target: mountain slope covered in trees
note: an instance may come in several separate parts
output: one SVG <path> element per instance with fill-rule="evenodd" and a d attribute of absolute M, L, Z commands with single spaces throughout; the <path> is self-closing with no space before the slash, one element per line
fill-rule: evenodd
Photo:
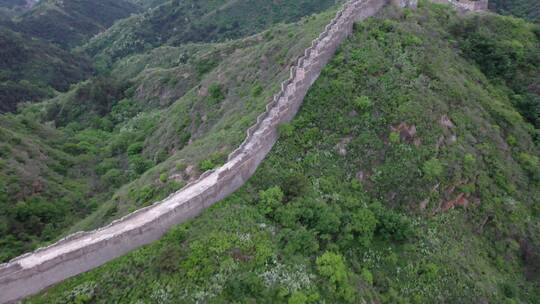
<path fill-rule="evenodd" d="M 536 22 L 540 22 L 540 2 L 535 0 L 490 0 L 489 3 L 490 8 L 501 14 L 510 15 L 527 19 Z"/>
<path fill-rule="evenodd" d="M 113 24 L 116 20 L 125 18 L 132 14 L 140 11 L 140 7 L 132 2 L 125 0 L 97 0 L 93 1 L 81 0 L 65 0 L 61 1 L 53 0 L 43 0 L 38 2 L 32 9 L 19 16 L 15 20 L 15 29 L 30 36 L 39 38 L 53 43 L 66 48 L 70 48 L 79 45 L 96 34 L 105 30 Z"/>
<path fill-rule="evenodd" d="M 297 21 L 300 17 L 323 11 L 336 4 L 334 0 L 301 1 L 293 0 L 276 1 L 256 0 L 222 0 L 218 1 L 202 0 L 189 0 L 185 1 L 173 0 L 143 13 L 123 20 L 104 33 L 91 40 L 84 48 L 86 52 L 95 57 L 98 63 L 106 66 L 128 55 L 141 52 L 163 44 L 176 46 L 182 44 L 192 42 L 211 42 L 237 38 L 257 33 L 275 23 Z"/>
<path fill-rule="evenodd" d="M 30 9 L 36 4 L 37 0 L 0 0 L 0 18 L 5 18 L 3 17 L 9 18 L 21 14 Z"/>
<path fill-rule="evenodd" d="M 161 240 L 89 272 L 66 281 L 30 299 L 26 303 L 123 301 L 127 302 L 226 303 L 234 302 L 287 303 L 535 303 L 540 301 L 540 201 L 540 173 L 537 129 L 533 126 L 535 117 L 521 107 L 517 95 L 537 94 L 511 81 L 520 75 L 538 76 L 538 62 L 533 58 L 539 49 L 538 27 L 515 19 L 490 14 L 459 16 L 447 7 L 421 2 L 417 11 L 388 8 L 376 18 L 357 24 L 353 34 L 338 52 L 309 92 L 299 113 L 292 123 L 281 126 L 279 141 L 251 179 L 240 191 L 206 211 L 202 216 L 172 230 Z M 481 47 L 482 40 L 492 47 Z"/>
<path fill-rule="evenodd" d="M 96 76 L 72 86 L 70 90 L 44 102 L 26 106 L 17 114 L 5 116 L 6 121 L 0 128 L 7 137 L 2 146 L 5 152 L 2 156 L 5 165 L 0 168 L 0 182 L 4 195 L 0 197 L 0 216 L 5 220 L 1 237 L 0 256 L 4 261 L 37 246 L 54 240 L 70 232 L 99 227 L 122 215 L 147 205 L 181 188 L 184 184 L 197 178 L 202 171 L 222 163 L 227 155 L 244 139 L 245 131 L 254 121 L 270 97 L 288 75 L 290 65 L 323 29 L 336 12 L 332 10 L 326 13 L 304 18 L 293 24 L 277 25 L 261 34 L 224 43 L 187 44 L 175 47 L 164 46 L 121 60 L 106 74 Z M 26 137 L 36 142 L 35 146 L 42 146 L 39 164 L 25 158 L 36 155 L 32 144 L 24 145 L 15 143 Z M 54 204 L 63 208 L 53 217 L 39 208 L 49 209 L 47 204 Z M 34 184 L 40 184 L 39 191 L 29 191 Z"/>
<path fill-rule="evenodd" d="M 0 68 L 0 81 L 3 81 L 2 87 L 1 112 L 14 111 L 20 102 L 42 100 L 56 95 L 55 90 L 65 92 L 69 85 L 87 79 L 92 75 L 89 65 L 97 67 L 97 74 L 108 74 L 114 63 L 129 55 L 143 53 L 164 45 L 178 46 L 191 42 L 223 41 L 227 39 L 244 37 L 261 31 L 276 23 L 297 21 L 300 17 L 325 10 L 334 5 L 335 1 L 326 0 L 308 1 L 287 1 L 280 3 L 261 1 L 149 1 L 69 0 L 63 1 L 45 0 L 13 18 L 8 12 L 4 17 L 0 11 L 0 25 L 3 42 L 6 46 L 1 55 L 5 62 Z M 83 47 L 84 52 L 77 48 L 99 33 L 98 36 Z M 95 59 L 89 61 L 83 53 L 88 52 Z M 119 24 L 107 30 L 115 22 L 120 19 Z"/>
<path fill-rule="evenodd" d="M 70 53 L 45 41 L 41 41 L 20 33 L 15 32 L 7 28 L 0 26 L 0 72 L 0 113 L 16 111 L 18 103 L 41 100 L 55 95 L 55 91 L 67 91 L 71 85 L 89 77 L 93 71 L 91 62 L 84 56 Z"/>
<path fill-rule="evenodd" d="M 0 51 L 0 112 L 15 111 L 18 104 L 25 102 L 33 102 L 55 96 L 58 91 L 64 92 L 68 90 L 70 85 L 86 79 L 93 74 L 93 64 L 85 55 L 78 52 L 69 52 L 69 48 L 77 46 L 99 32 L 103 31 L 113 24 L 115 20 L 124 18 L 140 10 L 138 5 L 128 1 L 104 1 L 70 0 L 60 1 L 48 0 L 40 1 L 37 5 L 32 1 L 0 1 L 0 43 L 2 47 Z"/>

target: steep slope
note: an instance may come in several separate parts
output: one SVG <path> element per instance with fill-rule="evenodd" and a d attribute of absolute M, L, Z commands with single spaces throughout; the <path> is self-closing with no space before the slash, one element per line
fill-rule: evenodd
<path fill-rule="evenodd" d="M 92 209 L 90 205 L 91 201 L 86 200 L 86 192 L 89 191 L 87 180 L 76 173 L 83 168 L 77 165 L 77 161 L 75 157 L 63 151 L 62 143 L 65 139 L 63 134 L 55 130 L 36 123 L 35 119 L 21 118 L 3 114 L 0 118 L 0 246 L 0 260 L 5 260 L 13 256 L 32 249 L 41 241 L 52 240 L 64 227 L 73 223 L 74 219 Z"/>
<path fill-rule="evenodd" d="M 113 24 L 116 20 L 128 17 L 130 14 L 138 12 L 140 9 L 138 5 L 126 0 L 99 0 L 95 1 L 81 0 L 66 0 L 62 1 L 52 0 L 43 0 L 16 19 L 16 30 L 25 33 L 30 36 L 39 38 L 56 44 L 66 48 L 70 48 L 79 45 L 96 34 L 103 31 Z"/>
<path fill-rule="evenodd" d="M 88 77 L 93 70 L 88 59 L 84 56 L 72 54 L 49 43 L 37 40 L 0 26 L 0 69 L 0 113 L 16 110 L 17 104 L 27 101 L 34 101 L 53 96 L 55 91 L 67 91 L 70 85 Z"/>
<path fill-rule="evenodd" d="M 510 97 L 511 101 L 521 114 L 537 129 L 536 140 L 540 142 L 540 91 L 540 51 L 539 53 L 540 25 L 530 24 L 520 19 L 514 18 L 476 18 L 468 20 L 465 24 L 456 26 L 451 30 L 458 38 L 465 56 L 475 61 L 481 69 L 496 85 L 500 85 L 502 90 L 511 90 L 507 93 Z"/>
<path fill-rule="evenodd" d="M 245 36 L 256 33 L 272 24 L 280 22 L 293 22 L 304 16 L 314 13 L 323 11 L 336 4 L 335 0 L 298 1 L 287 0 L 281 1 L 249 0 L 193 0 L 181 1 L 173 0 L 166 3 L 144 13 L 123 20 L 104 33 L 96 37 L 85 46 L 84 50 L 96 58 L 101 64 L 106 65 L 130 54 L 141 52 L 160 45 L 166 44 L 175 46 L 189 42 L 202 42 L 221 41 Z"/>
<path fill-rule="evenodd" d="M 101 0 L 97 1 L 79 0 L 70 0 L 64 1 L 46 0 L 39 3 L 19 16 L 12 19 L 9 12 L 0 13 L 0 32 L 2 45 L 6 45 L 1 55 L 5 62 L 0 67 L 0 79 L 2 87 L 2 101 L 0 112 L 15 111 L 18 103 L 41 100 L 55 95 L 53 90 L 66 91 L 69 85 L 88 78 L 91 72 L 89 61 L 79 52 L 66 52 L 57 48 L 71 49 L 85 43 L 96 34 L 103 32 L 84 49 L 92 55 L 100 54 L 92 63 L 100 74 L 109 74 L 112 63 L 132 53 L 141 53 L 166 44 L 178 46 L 186 42 L 203 42 L 242 37 L 258 32 L 276 23 L 296 21 L 302 16 L 323 11 L 336 3 L 332 0 L 276 3 L 245 1 L 141 1 L 133 2 L 126 0 L 119 1 Z M 105 31 L 117 20 L 131 16 L 110 30 Z M 133 14 L 144 10 L 146 11 L 138 15 Z"/>
<path fill-rule="evenodd" d="M 490 0 L 489 3 L 490 9 L 494 10 L 500 14 L 511 15 L 518 17 L 524 18 L 534 22 L 540 22 L 540 2 L 533 0 Z"/>
<path fill-rule="evenodd" d="M 282 81 L 288 77 L 289 67 L 319 33 L 333 16 L 331 11 L 304 19 L 294 24 L 276 26 L 261 34 L 223 44 L 206 44 L 159 48 L 145 55 L 133 57 L 119 63 L 118 70 L 124 73 L 124 68 L 136 66 L 144 62 L 151 62 L 155 68 L 147 68 L 136 77 L 136 84 L 131 90 L 134 94 L 131 100 L 138 106 L 147 110 L 133 119 L 128 125 L 136 124 L 141 119 L 152 119 L 154 126 L 135 142 L 140 150 L 137 154 L 155 164 L 139 178 L 117 192 L 112 199 L 90 217 L 73 228 L 72 232 L 83 229 L 96 228 L 110 221 L 111 217 L 105 213 L 112 208 L 115 212 L 114 217 L 118 217 L 153 202 L 190 181 L 194 180 L 203 172 L 224 162 L 227 155 L 239 145 L 245 136 L 245 130 L 252 125 Z M 129 137 L 129 128 L 122 128 L 118 136 Z M 185 84 L 196 83 L 193 87 L 186 89 Z M 176 100 L 172 99 L 176 95 L 181 95 Z M 188 64 L 182 63 L 187 57 Z"/>
<path fill-rule="evenodd" d="M 30 9 L 35 5 L 37 1 L 33 0 L 0 0 L 0 18 L 10 18 L 14 16 L 18 15 Z"/>
<path fill-rule="evenodd" d="M 11 1 L 0 2 L 0 7 L 6 8 L 0 12 L 0 43 L 3 47 L 0 51 L 1 60 L 0 65 L 0 113 L 16 110 L 17 104 L 28 101 L 36 101 L 54 96 L 56 91 L 67 91 L 70 85 L 87 78 L 93 73 L 92 63 L 83 55 L 65 50 L 81 43 L 112 25 L 115 20 L 124 18 L 140 10 L 139 6 L 129 1 L 116 1 L 102 0 L 98 1 L 78 0 L 57 1 L 53 0 L 44 0 L 35 5 L 33 1 L 25 1 L 21 2 Z"/>
<path fill-rule="evenodd" d="M 472 31 L 501 20 L 499 16 L 459 17 L 445 7 L 422 3 L 417 12 L 388 10 L 381 18 L 357 25 L 353 36 L 342 48 L 313 87 L 293 123 L 282 127 L 280 140 L 249 183 L 233 196 L 206 212 L 203 216 L 172 231 L 161 241 L 55 287 L 26 302 L 41 303 L 83 300 L 97 302 L 121 301 L 211 303 L 245 302 L 334 303 L 380 302 L 385 303 L 536 303 L 539 299 L 540 244 L 538 148 L 530 135 L 532 129 L 511 103 L 512 89 L 485 76 L 473 60 L 460 56 L 468 50 L 454 26 L 478 20 Z M 530 29 L 525 25 L 519 28 L 525 35 L 515 38 L 529 37 Z"/>
<path fill-rule="evenodd" d="M 21 7 L 26 5 L 26 1 L 24 0 L 1 0 L 0 3 L 0 7 L 3 7 L 11 9 L 17 7 Z"/>
<path fill-rule="evenodd" d="M 205 170 L 220 163 L 244 138 L 246 129 L 251 125 L 279 84 L 287 77 L 290 65 L 319 33 L 333 16 L 331 11 L 292 24 L 275 26 L 264 33 L 239 40 L 216 44 L 192 44 L 176 47 L 162 47 L 118 62 L 109 74 L 99 76 L 73 86 L 70 91 L 45 102 L 25 107 L 20 114 L 12 116 L 15 121 L 31 121 L 38 129 L 47 127 L 55 132 L 54 143 L 44 133 L 36 132 L 20 123 L 17 128 L 6 123 L 5 131 L 34 135 L 37 139 L 63 152 L 71 161 L 60 165 L 58 169 L 63 184 L 83 182 L 87 187 L 76 186 L 61 195 L 45 186 L 40 193 L 23 193 L 17 186 L 24 178 L 30 185 L 56 169 L 46 161 L 34 168 L 33 173 L 21 178 L 24 167 L 18 162 L 10 162 L 13 166 L 0 168 L 0 181 L 11 189 L 9 194 L 1 199 L 0 213 L 7 215 L 17 205 L 36 200 L 36 207 L 56 203 L 54 197 L 63 197 L 69 210 L 61 214 L 64 220 L 45 218 L 41 221 L 46 225 L 54 221 L 57 228 L 44 235 L 30 229 L 33 218 L 29 216 L 9 222 L 0 249 L 2 259 L 6 260 L 42 242 L 57 238 L 70 232 L 101 226 L 122 215 L 160 199 L 198 177 Z M 32 237 L 18 238 L 25 233 Z"/>

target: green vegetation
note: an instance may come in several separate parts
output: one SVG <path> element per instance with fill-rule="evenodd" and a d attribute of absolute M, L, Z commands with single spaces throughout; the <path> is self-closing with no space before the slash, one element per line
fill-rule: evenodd
<path fill-rule="evenodd" d="M 226 155 L 224 154 L 218 153 L 214 153 L 207 159 L 202 160 L 199 164 L 199 168 L 201 172 L 203 172 L 211 170 L 216 168 L 224 164 L 226 160 Z"/>
<path fill-rule="evenodd" d="M 227 156 L 244 138 L 246 129 L 251 126 L 281 82 L 288 76 L 288 66 L 281 63 L 294 61 L 320 32 L 332 17 L 330 12 L 302 19 L 297 24 L 277 25 L 268 30 L 274 37 L 266 39 L 256 36 L 224 43 L 206 44 L 189 44 L 176 47 L 164 46 L 119 61 L 106 72 L 71 86 L 69 90 L 43 102 L 25 106 L 17 113 L 0 117 L 2 135 L 11 136 L 0 144 L 5 153 L 0 164 L 0 183 L 2 187 L 0 198 L 0 217 L 10 219 L 3 222 L 0 238 L 0 260 L 4 261 L 73 232 L 95 228 L 108 223 L 112 220 L 165 197 L 199 176 L 204 171 L 222 164 Z M 22 205 L 24 216 L 12 216 L 17 205 Z M 59 208 L 51 214 L 41 214 L 52 205 Z M 33 191 L 34 183 L 39 190 Z M 290 37 L 289 32 L 298 33 Z"/>
<path fill-rule="evenodd" d="M 24 0 L 0 0 L 0 24 L 3 25 L 10 23 L 2 19 L 8 20 L 13 17 L 21 14 L 30 9 L 36 4 L 36 0 L 32 0 L 28 1 Z"/>
<path fill-rule="evenodd" d="M 40 0 L 33 8 L 20 15 L 15 20 L 14 26 L 15 30 L 40 39 L 51 42 L 65 48 L 71 48 L 79 45 L 98 33 L 110 27 L 116 20 L 125 18 L 137 12 L 141 9 L 132 2 L 127 0 L 98 0 L 94 1 L 74 0 L 65 0 L 61 1 L 49 0 Z"/>
<path fill-rule="evenodd" d="M 41 242 L 55 239 L 62 230 L 75 223 L 77 218 L 96 208 L 94 200 L 88 200 L 85 194 L 91 189 L 88 182 L 77 173 L 84 170 L 84 164 L 78 164 L 73 156 L 63 151 L 61 145 L 64 138 L 62 134 L 53 129 L 38 124 L 31 120 L 9 116 L 1 116 L 0 121 L 0 228 L 0 260 L 5 260 L 21 253 L 32 249 Z"/>
<path fill-rule="evenodd" d="M 223 41 L 247 36 L 262 31 L 276 23 L 298 21 L 304 16 L 323 11 L 335 4 L 335 0 L 269 2 L 245 0 L 195 1 L 100 0 L 96 1 L 80 0 L 43 0 L 29 8 L 22 8 L 26 1 L 4 0 L 0 4 L 0 41 L 2 48 L 0 55 L 3 59 L 0 63 L 0 112 L 15 112 L 18 104 L 29 101 L 33 102 L 56 96 L 57 91 L 66 92 L 70 85 L 89 78 L 94 70 L 102 76 L 109 74 L 114 63 L 127 56 L 136 53 L 140 54 L 165 45 L 179 46 L 191 42 Z M 201 58 L 196 67 L 199 78 L 210 71 L 219 64 L 212 58 Z M 176 75 L 168 75 L 170 81 L 180 86 L 186 84 Z M 187 52 L 180 60 L 189 60 Z M 171 102 L 181 96 L 169 96 Z M 90 62 L 85 53 L 95 58 Z M 107 30 L 117 21 L 116 25 Z"/>
<path fill-rule="evenodd" d="M 0 59 L 0 105 L 0 113 L 16 111 L 18 103 L 26 101 L 34 101 L 53 96 L 55 91 L 67 91 L 70 85 L 88 77 L 92 72 L 91 64 L 86 58 L 80 55 L 74 55 L 48 43 L 33 39 L 0 26 Z"/>
<path fill-rule="evenodd" d="M 485 16 L 479 16 L 475 18 L 470 18 L 463 24 L 456 24 L 452 30 L 457 37 L 465 56 L 475 61 L 487 77 L 497 86 L 507 94 L 516 108 L 536 129 L 536 140 L 540 142 L 540 101 L 540 51 L 540 26 L 527 23 L 523 20 L 509 17 L 493 18 Z"/>
<path fill-rule="evenodd" d="M 30 303 L 69 302 L 137 302 L 223 303 L 238 302 L 277 303 L 480 303 L 535 303 L 540 301 L 540 218 L 540 180 L 536 177 L 539 151 L 533 140 L 534 127 L 521 116 L 513 101 L 514 90 L 512 84 L 490 74 L 467 50 L 468 36 L 455 31 L 457 24 L 468 24 L 470 34 L 508 19 L 496 15 L 460 17 L 446 7 L 421 2 L 417 12 L 389 7 L 377 18 L 357 24 L 351 38 L 344 44 L 309 92 L 299 113 L 292 123 L 280 127 L 280 140 L 247 184 L 230 197 L 206 211 L 201 217 L 176 227 L 161 240 L 89 272 L 68 280 L 26 301 Z M 517 22 L 519 33 L 514 39 L 523 44 L 522 37 L 529 37 L 530 25 Z M 516 73 L 531 73 L 529 67 L 510 62 Z M 492 30 L 493 39 L 503 39 L 504 33 Z"/>
<path fill-rule="evenodd" d="M 104 33 L 94 38 L 83 49 L 102 63 L 109 64 L 114 63 L 119 59 L 135 53 L 139 53 L 164 44 L 176 46 L 190 42 L 212 42 L 238 38 L 257 33 L 273 24 L 281 22 L 292 22 L 297 21 L 303 16 L 323 11 L 334 5 L 337 1 L 331 0 L 286 0 L 277 2 L 262 0 L 189 0 L 184 1 L 172 0 L 164 3 L 156 8 L 120 21 Z"/>
<path fill-rule="evenodd" d="M 522 18 L 527 19 L 534 22 L 540 22 L 540 4 L 535 0 L 489 0 L 489 7 L 498 13 L 506 15 L 511 15 Z"/>
<path fill-rule="evenodd" d="M 23 102 L 34 102 L 55 96 L 58 91 L 64 92 L 68 90 L 70 85 L 86 79 L 93 73 L 92 63 L 85 55 L 78 52 L 71 52 L 66 49 L 75 47 L 99 32 L 111 26 L 115 20 L 124 18 L 139 10 L 138 6 L 129 1 L 105 0 L 92 1 L 76 0 L 66 0 L 62 1 L 46 0 L 38 1 L 36 5 L 32 0 L 26 1 L 2 0 L 0 6 L 0 59 L 0 113 L 13 112 L 17 109 L 17 105 Z M 1 13 L 6 11 L 5 15 Z"/>
<path fill-rule="evenodd" d="M 22 6 L 23 6 L 27 3 L 26 2 L 25 0 L 0 0 L 0 7 L 11 8 Z"/>

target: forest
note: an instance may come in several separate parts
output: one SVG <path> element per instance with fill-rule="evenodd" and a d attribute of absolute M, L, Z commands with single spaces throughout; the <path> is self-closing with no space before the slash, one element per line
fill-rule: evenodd
<path fill-rule="evenodd" d="M 2 49 L 8 59 L 1 70 L 6 76 L 6 85 L 27 85 L 45 92 L 47 98 L 40 102 L 41 95 L 32 103 L 22 102 L 6 90 L 17 105 L 5 103 L 14 112 L 0 115 L 0 261 L 5 262 L 16 256 L 57 240 L 70 233 L 97 228 L 164 197 L 197 178 L 201 173 L 222 163 L 227 155 L 244 139 L 245 131 L 263 108 L 282 80 L 288 76 L 289 63 L 294 61 L 322 30 L 335 13 L 333 8 L 318 15 L 298 19 L 296 23 L 274 25 L 270 31 L 254 36 L 240 36 L 235 40 L 159 46 L 125 58 L 119 58 L 111 65 L 101 65 L 87 54 L 67 50 L 40 39 L 25 39 L 23 34 L 10 31 L 10 48 Z M 56 90 L 50 86 L 58 84 L 51 80 L 64 80 Z M 299 16 L 305 7 L 297 7 Z M 73 72 L 72 81 L 65 77 Z M 224 78 L 223 73 L 234 77 Z"/>

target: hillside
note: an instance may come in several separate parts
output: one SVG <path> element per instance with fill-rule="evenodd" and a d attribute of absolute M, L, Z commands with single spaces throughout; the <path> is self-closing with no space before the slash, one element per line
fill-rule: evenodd
<path fill-rule="evenodd" d="M 533 0 L 490 0 L 489 4 L 491 9 L 501 14 L 507 15 L 511 15 L 522 18 L 527 19 L 534 22 L 540 22 L 540 2 Z"/>
<path fill-rule="evenodd" d="M 0 72 L 0 113 L 15 111 L 19 103 L 27 101 L 35 101 L 54 96 L 56 91 L 67 91 L 70 85 L 89 77 L 93 71 L 90 61 L 86 57 L 70 53 L 49 43 L 35 39 L 0 26 Z"/>
<path fill-rule="evenodd" d="M 51 159 L 36 166 L 33 162 L 18 159 L 22 155 L 33 155 L 32 145 L 12 145 L 8 139 L 5 158 L 8 165 L 0 168 L 0 184 L 5 185 L 7 193 L 0 200 L 0 214 L 9 219 L 1 238 L 0 257 L 4 261 L 39 245 L 59 238 L 70 232 L 102 226 L 113 219 L 160 199 L 198 177 L 205 170 L 222 162 L 227 154 L 244 139 L 246 129 L 251 125 L 279 84 L 287 77 L 290 65 L 319 33 L 333 16 L 332 11 L 305 18 L 296 23 L 274 26 L 261 34 L 224 43 L 204 44 L 189 44 L 176 47 L 165 46 L 119 61 L 107 75 L 100 75 L 72 86 L 70 90 L 44 102 L 26 106 L 19 114 L 6 116 L 11 122 L 4 125 L 4 132 L 22 138 L 29 136 L 42 145 L 43 159 Z M 61 204 L 66 207 L 54 218 L 34 212 L 32 202 L 36 201 L 36 206 L 55 204 L 58 197 L 62 197 Z M 53 174 L 60 184 L 73 186 L 62 188 L 63 194 L 54 185 L 41 187 L 39 192 L 25 193 L 23 185 L 47 182 Z M 16 218 L 10 214 L 17 205 L 26 216 Z M 55 149 L 67 160 L 61 161 L 46 152 Z M 42 226 L 53 225 L 55 229 L 35 230 L 36 222 Z M 41 129 L 54 131 L 55 136 L 35 131 Z M 21 174 L 31 169 L 33 174 Z"/>
<path fill-rule="evenodd" d="M 536 27 L 516 19 L 488 14 L 461 17 L 447 7 L 422 3 L 417 11 L 388 8 L 379 17 L 357 25 L 354 32 L 311 89 L 295 121 L 280 128 L 280 140 L 249 182 L 233 196 L 211 208 L 200 217 L 174 229 L 160 241 L 54 287 L 31 299 L 26 303 L 75 302 L 135 302 L 228 303 L 238 301 L 264 303 L 535 303 L 540 301 L 540 220 L 540 171 L 537 132 L 531 123 L 539 117 L 522 117 L 516 95 L 526 95 L 508 74 L 538 77 L 538 62 L 534 59 L 540 43 Z M 478 44 L 482 36 L 496 46 L 481 48 Z M 493 65 L 503 58 L 506 65 Z"/>
<path fill-rule="evenodd" d="M 30 9 L 36 4 L 36 0 L 0 0 L 0 18 L 4 17 L 4 13 L 6 17 L 9 17 L 20 14 Z"/>
<path fill-rule="evenodd" d="M 36 4 L 32 1 L 21 1 L 5 0 L 0 3 L 0 43 L 2 47 L 0 51 L 0 113 L 16 111 L 18 104 L 25 102 L 34 102 L 55 96 L 57 91 L 66 92 L 70 85 L 86 79 L 93 74 L 93 64 L 83 53 L 66 50 L 83 42 L 112 25 L 118 19 L 124 18 L 140 10 L 139 6 L 129 1 L 115 1 L 101 0 L 97 1 L 79 0 L 68 0 L 64 1 L 44 0 Z"/>
<path fill-rule="evenodd" d="M 88 181 L 78 171 L 84 170 L 84 166 L 79 166 L 77 158 L 62 150 L 62 144 L 65 139 L 65 135 L 51 128 L 43 126 L 28 118 L 18 118 L 7 114 L 0 116 L 0 260 L 5 260 L 21 253 L 31 250 L 43 240 L 52 240 L 66 225 L 73 224 L 74 220 L 92 209 L 92 201 L 87 200 L 86 193 L 90 190 Z"/>
<path fill-rule="evenodd" d="M 108 74 L 116 61 L 134 53 L 142 54 L 162 45 L 178 46 L 191 42 L 206 42 L 244 37 L 261 31 L 276 23 L 298 21 L 300 17 L 328 9 L 335 1 L 325 0 L 276 3 L 245 1 L 150 1 L 71 0 L 63 1 L 45 0 L 12 18 L 11 8 L 18 3 L 11 1 L 3 3 L 6 10 L 0 10 L 0 40 L 6 46 L 0 53 L 5 60 L 0 67 L 1 97 L 0 112 L 15 111 L 18 104 L 28 101 L 34 102 L 55 96 L 57 91 L 66 92 L 70 85 L 88 79 L 93 73 L 92 65 L 98 74 Z M 96 36 L 84 49 L 95 58 L 90 60 L 76 48 Z M 118 24 L 107 30 L 118 19 Z"/>
<path fill-rule="evenodd" d="M 94 1 L 82 0 L 65 0 L 61 1 L 53 0 L 42 0 L 31 9 L 16 18 L 15 30 L 26 34 L 30 36 L 42 39 L 53 43 L 65 48 L 71 48 L 84 42 L 93 36 L 105 30 L 113 24 L 116 20 L 125 18 L 140 10 L 139 6 L 127 0 L 98 0 Z"/>
<path fill-rule="evenodd" d="M 16 7 L 22 7 L 26 6 L 26 0 L 0 0 L 0 7 L 12 9 Z"/>
<path fill-rule="evenodd" d="M 122 20 L 107 31 L 91 40 L 83 49 L 95 58 L 98 63 L 107 66 L 119 59 L 135 53 L 139 53 L 163 44 L 175 46 L 190 42 L 212 42 L 238 38 L 257 33 L 275 23 L 283 22 L 287 23 L 297 21 L 300 17 L 323 11 L 336 4 L 334 0 L 299 1 L 295 0 L 272 1 L 258 0 L 202 0 L 193 0 L 181 1 L 173 0 L 138 15 Z"/>

